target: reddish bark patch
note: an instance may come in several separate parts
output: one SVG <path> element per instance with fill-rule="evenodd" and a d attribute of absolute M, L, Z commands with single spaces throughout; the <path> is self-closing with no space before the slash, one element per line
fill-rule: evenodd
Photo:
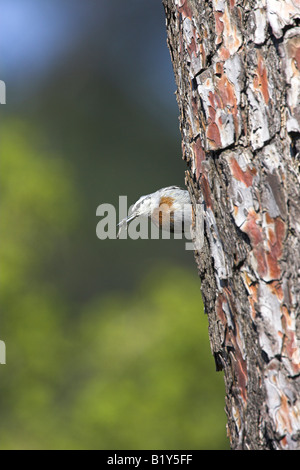
<path fill-rule="evenodd" d="M 225 327 L 227 323 L 225 314 L 224 313 L 223 307 L 224 295 L 220 293 L 216 301 L 216 312 L 219 319 L 224 327 Z"/>
<path fill-rule="evenodd" d="M 188 0 L 182 0 L 181 3 L 182 4 L 178 6 L 178 10 L 184 17 L 188 17 L 191 18 L 192 16 L 192 11 L 189 5 L 189 4 Z"/>
<path fill-rule="evenodd" d="M 202 59 L 203 67 L 206 67 L 206 54 L 205 49 L 203 44 L 201 43 L 199 47 L 200 52 Z"/>
<path fill-rule="evenodd" d="M 216 122 L 216 109 L 222 107 L 222 103 L 220 97 L 215 93 L 209 92 L 209 99 L 210 105 L 208 108 L 209 117 L 208 115 L 208 122 L 206 131 L 206 135 L 210 142 L 210 146 L 212 149 L 216 149 L 220 148 L 222 143 L 221 138 L 220 132 L 218 126 Z"/>
<path fill-rule="evenodd" d="M 217 149 L 221 147 L 221 138 L 218 126 L 217 125 L 215 122 L 212 122 L 208 124 L 207 128 L 207 132 L 206 134 L 208 139 L 210 140 L 212 150 L 213 149 Z"/>
<path fill-rule="evenodd" d="M 198 55 L 198 46 L 196 42 L 195 37 L 192 37 L 191 40 L 190 44 L 187 47 L 188 52 L 190 57 L 194 52 L 195 57 L 196 56 Z M 195 33 L 195 28 L 193 31 L 194 35 Z"/>
<path fill-rule="evenodd" d="M 256 318 L 256 306 L 258 299 L 258 288 L 257 284 L 252 282 L 251 278 L 249 277 L 247 273 L 244 273 L 243 279 L 247 289 L 248 294 L 248 298 L 250 305 L 250 311 L 251 317 L 254 321 Z"/>
<path fill-rule="evenodd" d="M 194 162 L 196 171 L 196 175 L 197 181 L 203 172 L 202 163 L 205 159 L 205 153 L 203 148 L 202 145 L 200 137 L 198 136 L 197 140 L 192 144 L 192 148 L 194 155 Z"/>
<path fill-rule="evenodd" d="M 272 219 L 267 212 L 266 217 L 266 225 L 262 226 L 259 215 L 251 208 L 248 213 L 247 218 L 241 229 L 249 236 L 255 259 L 259 276 L 267 281 L 279 279 L 281 275 L 280 258 L 281 260 L 283 249 L 283 243 L 285 235 L 285 223 L 279 217 Z"/>
<path fill-rule="evenodd" d="M 213 209 L 213 205 L 211 197 L 211 190 L 206 176 L 204 175 L 203 174 L 199 181 L 200 183 L 201 188 L 205 203 L 207 207 Z"/>
<path fill-rule="evenodd" d="M 284 305 L 282 308 L 282 323 L 284 330 L 284 339 L 282 351 L 283 356 L 285 356 L 289 358 L 294 373 L 297 374 L 300 372 L 300 361 L 297 340 L 293 323 L 287 308 Z"/>
<path fill-rule="evenodd" d="M 194 96 L 192 96 L 191 100 L 192 114 L 191 121 L 193 132 L 191 136 L 191 140 L 196 136 L 194 135 L 198 135 L 200 131 L 200 123 L 199 119 L 198 102 L 196 97 Z"/>
<path fill-rule="evenodd" d="M 228 108 L 233 116 L 235 130 L 235 134 L 238 135 L 239 122 L 238 121 L 238 113 L 237 100 L 234 87 L 228 79 L 224 73 L 218 82 L 218 90 L 223 104 L 223 108 Z"/>
<path fill-rule="evenodd" d="M 240 350 L 235 351 L 235 373 L 236 375 L 241 396 L 245 404 L 247 401 L 247 367 L 246 362 L 242 357 Z"/>
<path fill-rule="evenodd" d="M 256 91 L 260 91 L 263 96 L 265 103 L 268 104 L 269 100 L 268 79 L 267 72 L 262 55 L 258 52 L 258 63 L 255 76 L 254 76 L 253 80 L 253 84 L 254 88 Z"/>
<path fill-rule="evenodd" d="M 271 220 L 274 228 L 269 227 L 267 235 L 268 235 L 268 241 L 269 251 L 266 256 L 267 256 L 267 261 L 269 272 L 270 278 L 274 279 L 278 279 L 281 273 L 281 269 L 279 263 L 279 261 L 282 255 L 283 247 L 283 242 L 285 234 L 285 223 L 279 218 L 271 219 Z"/>
<path fill-rule="evenodd" d="M 238 323 L 236 321 L 236 311 L 234 303 L 232 299 L 232 293 L 230 288 L 226 288 L 218 297 L 216 303 L 216 313 L 223 326 L 225 334 L 225 344 L 228 349 L 233 371 L 236 378 L 240 396 L 245 404 L 247 400 L 247 383 L 248 379 L 247 370 L 247 364 L 243 357 L 241 349 L 242 340 L 241 340 Z M 231 318 L 229 326 L 226 312 L 230 312 Z M 235 322 L 234 327 L 232 326 L 232 322 Z"/>
<path fill-rule="evenodd" d="M 220 44 L 222 41 L 222 36 L 224 28 L 224 24 L 222 20 L 221 22 L 222 15 L 223 17 L 223 12 L 216 11 L 214 12 L 215 20 L 215 29 L 217 38 L 216 40 L 216 44 Z"/>
<path fill-rule="evenodd" d="M 242 170 L 239 165 L 235 158 L 231 158 L 230 163 L 230 165 L 231 171 L 234 177 L 239 181 L 244 183 L 247 188 L 253 185 L 253 177 L 257 174 L 257 170 L 254 168 L 252 169 L 248 166 L 246 172 Z"/>
<path fill-rule="evenodd" d="M 277 282 L 279 281 L 274 281 L 270 283 L 269 282 L 269 286 L 272 293 L 274 296 L 275 294 L 279 301 L 281 303 L 282 303 L 284 299 L 284 295 L 282 287 L 280 283 Z"/>
<path fill-rule="evenodd" d="M 261 225 L 259 223 L 259 218 L 258 214 L 253 210 L 255 209 L 250 209 L 248 213 L 246 222 L 242 225 L 241 229 L 248 235 L 250 240 L 257 266 L 257 271 L 260 277 L 264 278 L 268 274 L 266 255 L 263 244 L 264 239 Z"/>

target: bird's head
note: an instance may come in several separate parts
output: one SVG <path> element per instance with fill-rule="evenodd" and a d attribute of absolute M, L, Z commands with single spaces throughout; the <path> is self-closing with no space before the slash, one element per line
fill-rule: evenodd
<path fill-rule="evenodd" d="M 140 216 L 143 217 L 151 217 L 152 212 L 158 204 L 156 192 L 145 196 L 141 196 L 135 204 L 131 208 L 127 217 L 122 220 L 119 224 L 119 231 L 117 237 L 118 238 L 121 231 L 124 226 L 127 227 L 128 223 Z"/>

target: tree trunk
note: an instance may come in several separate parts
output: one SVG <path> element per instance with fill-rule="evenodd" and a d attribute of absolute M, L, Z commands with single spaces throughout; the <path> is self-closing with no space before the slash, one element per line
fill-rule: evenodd
<path fill-rule="evenodd" d="M 163 0 L 166 14 L 168 42 L 176 80 L 182 139 L 183 157 L 188 163 L 186 181 L 194 206 L 204 204 L 204 245 L 195 254 L 200 276 L 205 310 L 208 315 L 210 342 L 218 370 L 225 370 L 227 429 L 232 449 L 300 449 L 300 171 L 300 26 L 300 0 L 214 0 L 209 2 L 197 0 Z"/>

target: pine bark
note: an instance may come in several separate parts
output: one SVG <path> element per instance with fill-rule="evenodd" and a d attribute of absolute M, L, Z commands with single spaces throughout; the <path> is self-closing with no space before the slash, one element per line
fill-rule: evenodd
<path fill-rule="evenodd" d="M 209 2 L 198 0 L 163 0 L 166 16 L 168 42 L 176 80 L 183 154 L 188 166 L 186 181 L 194 207 L 201 203 L 204 208 L 204 245 L 194 253 L 198 267 L 205 310 L 208 316 L 210 341 L 217 369 L 225 371 L 227 430 L 232 449 L 300 449 L 300 132 L 300 0 L 214 0 Z"/>

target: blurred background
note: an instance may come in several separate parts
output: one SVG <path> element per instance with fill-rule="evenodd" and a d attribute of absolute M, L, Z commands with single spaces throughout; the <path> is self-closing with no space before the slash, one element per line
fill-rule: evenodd
<path fill-rule="evenodd" d="M 192 251 L 185 251 L 185 240 L 99 240 L 96 236 L 98 204 L 109 203 L 118 208 L 119 195 L 127 195 L 129 206 L 142 196 L 168 185 L 184 186 L 185 164 L 182 160 L 174 78 L 166 40 L 165 20 L 161 0 L 97 0 L 0 0 L 0 79 L 6 81 L 7 104 L 1 106 L 1 304 L 0 339 L 6 342 L 7 365 L 0 366 L 1 382 L 0 407 L 0 449 L 228 449 L 225 424 L 223 375 L 216 372 L 209 345 L 207 320 L 202 305 L 199 280 Z"/>

